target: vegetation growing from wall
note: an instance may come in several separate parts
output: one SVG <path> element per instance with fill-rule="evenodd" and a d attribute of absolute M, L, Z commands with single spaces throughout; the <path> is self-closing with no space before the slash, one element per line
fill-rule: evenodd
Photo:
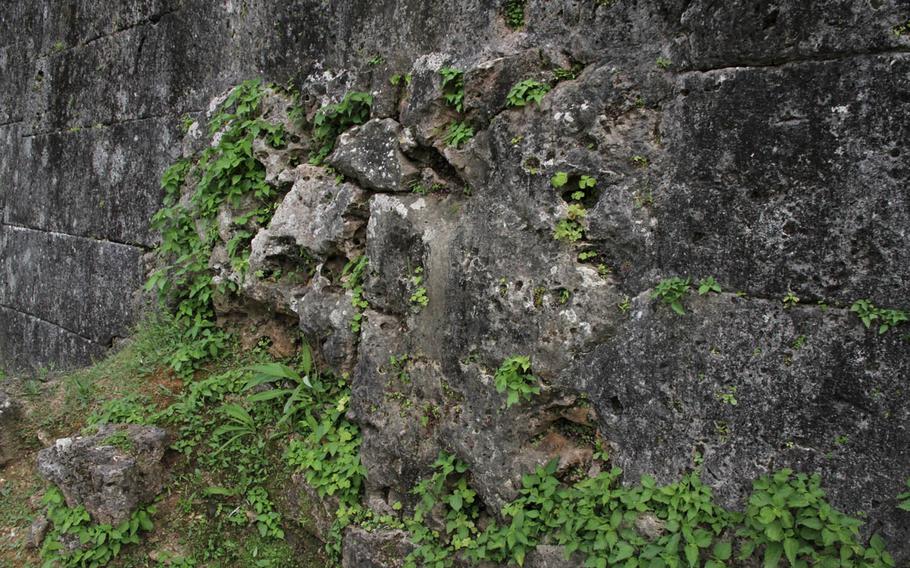
<path fill-rule="evenodd" d="M 691 567 L 720 568 L 755 558 L 767 567 L 778 567 L 783 560 L 790 566 L 843 566 L 890 567 L 895 565 L 881 538 L 875 536 L 864 546 L 858 530 L 862 523 L 832 508 L 825 500 L 818 476 L 811 477 L 784 469 L 755 481 L 745 514 L 726 510 L 714 504 L 711 489 L 702 483 L 697 469 L 674 484 L 659 485 L 647 475 L 633 486 L 621 484 L 621 470 L 615 468 L 568 485 L 558 478 L 556 459 L 524 476 L 518 498 L 503 508 L 501 520 L 480 521 L 486 514 L 469 484 L 469 466 L 444 452 L 434 464 L 435 472 L 413 490 L 421 500 L 406 523 L 417 546 L 404 565 L 450 567 L 458 555 L 473 562 L 488 561 L 521 565 L 539 543 L 562 544 L 567 558 L 577 554 L 586 568 L 627 567 Z M 430 530 L 425 519 L 433 513 L 444 530 Z"/>
<path fill-rule="evenodd" d="M 226 336 L 214 323 L 213 296 L 235 291 L 238 283 L 228 280 L 215 281 L 208 265 L 212 249 L 218 237 L 217 215 L 223 205 L 239 207 L 248 199 L 247 213 L 232 222 L 236 234 L 228 245 L 228 252 L 235 268 L 244 273 L 248 253 L 246 249 L 255 228 L 268 222 L 274 209 L 276 190 L 265 181 L 265 168 L 253 155 L 253 141 L 261 137 L 276 148 L 285 143 L 283 127 L 268 122 L 260 117 L 264 88 L 259 80 L 250 80 L 236 87 L 219 107 L 209 124 L 209 133 L 218 135 L 216 145 L 205 149 L 195 163 L 185 160 L 178 161 L 164 172 L 161 185 L 164 191 L 163 207 L 152 217 L 152 228 L 160 232 L 161 242 L 156 251 L 163 266 L 154 272 L 145 287 L 149 290 L 157 290 L 162 303 L 173 307 L 177 322 L 182 328 L 186 340 L 170 362 L 175 371 L 185 376 L 195 370 L 200 362 L 221 352 L 225 346 Z M 192 187 L 188 199 L 183 198 L 185 185 Z"/>

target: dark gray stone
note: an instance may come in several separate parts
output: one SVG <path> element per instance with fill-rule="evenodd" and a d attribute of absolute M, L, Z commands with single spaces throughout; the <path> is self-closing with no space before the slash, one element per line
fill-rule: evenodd
<path fill-rule="evenodd" d="M 41 546 L 50 527 L 49 521 L 45 515 L 39 513 L 35 518 L 31 524 L 25 542 L 25 547 L 32 549 L 39 549 Z"/>
<path fill-rule="evenodd" d="M 399 148 L 399 138 L 401 134 L 401 127 L 396 121 L 387 118 L 371 120 L 340 135 L 337 140 L 335 149 L 326 161 L 344 175 L 356 180 L 361 187 L 377 191 L 410 191 L 410 182 L 419 180 L 419 169 L 406 158 Z"/>
<path fill-rule="evenodd" d="M 70 508 L 82 504 L 96 522 L 116 525 L 128 519 L 135 509 L 152 501 L 163 488 L 167 477 L 162 461 L 169 442 L 169 434 L 164 430 L 156 427 L 121 424 L 105 424 L 93 435 L 58 439 L 53 446 L 40 451 L 37 459 L 38 471 L 45 479 L 60 488 Z"/>
<path fill-rule="evenodd" d="M 404 565 L 404 560 L 415 546 L 408 540 L 407 532 L 399 530 L 378 529 L 373 531 L 369 531 L 354 527 L 345 531 L 343 543 L 343 550 L 342 567 L 347 568 L 399 568 Z"/>

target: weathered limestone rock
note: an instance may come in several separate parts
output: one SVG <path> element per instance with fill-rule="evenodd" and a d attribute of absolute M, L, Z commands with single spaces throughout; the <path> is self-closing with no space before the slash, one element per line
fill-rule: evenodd
<path fill-rule="evenodd" d="M 321 347 L 322 354 L 331 368 L 338 370 L 350 370 L 356 360 L 356 351 L 357 337 L 351 329 L 351 322 L 355 312 L 351 302 L 351 292 L 333 284 L 321 275 L 317 275 L 308 285 L 304 294 L 293 306 L 299 317 L 300 329 L 309 337 L 317 337 L 325 339 Z"/>
<path fill-rule="evenodd" d="M 270 259 L 284 256 L 299 257 L 301 247 L 308 253 L 322 257 L 344 251 L 357 231 L 365 222 L 359 210 L 365 200 L 363 191 L 350 183 L 337 183 L 324 169 L 302 164 L 291 172 L 296 181 L 275 212 L 267 229 L 259 232 L 253 240 L 251 247 L 250 268 L 255 270 L 265 266 Z"/>
<path fill-rule="evenodd" d="M 46 516 L 42 514 L 38 514 L 30 525 L 25 542 L 26 548 L 36 549 L 40 548 L 49 529 L 50 523 Z"/>
<path fill-rule="evenodd" d="M 7 395 L 4 391 L 0 391 L 0 468 L 17 457 L 19 443 L 18 439 L 17 424 L 19 416 L 19 408 L 16 402 Z"/>
<path fill-rule="evenodd" d="M 399 568 L 404 565 L 404 559 L 415 546 L 408 539 L 407 532 L 399 530 L 383 530 L 367 531 L 360 528 L 351 528 L 344 532 L 342 567 L 347 568 Z"/>
<path fill-rule="evenodd" d="M 401 135 L 401 125 L 394 120 L 386 118 L 371 120 L 339 136 L 333 152 L 326 161 L 345 175 L 356 180 L 361 187 L 372 190 L 397 192 L 410 191 L 409 183 L 419 178 L 419 168 L 405 157 L 399 147 L 399 139 Z"/>
<path fill-rule="evenodd" d="M 128 519 L 136 508 L 154 499 L 164 486 L 166 473 L 162 460 L 169 442 L 169 435 L 164 429 L 148 426 L 103 424 L 94 435 L 58 439 L 54 445 L 38 453 L 38 472 L 48 481 L 56 485 L 64 495 L 68 506 L 83 505 L 96 522 L 116 525 Z"/>
<path fill-rule="evenodd" d="M 307 483 L 301 474 L 295 473 L 291 478 L 291 482 L 284 487 L 284 502 L 288 509 L 282 513 L 290 518 L 302 524 L 321 540 L 326 541 L 329 537 L 339 503 L 337 497 L 328 496 L 322 497 Z"/>

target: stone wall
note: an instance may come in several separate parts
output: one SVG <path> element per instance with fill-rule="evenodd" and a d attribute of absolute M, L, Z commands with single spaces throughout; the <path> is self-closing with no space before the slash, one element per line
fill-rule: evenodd
<path fill-rule="evenodd" d="M 155 241 L 147 225 L 161 198 L 157 178 L 179 152 L 179 125 L 184 115 L 198 116 L 212 96 L 245 79 L 258 76 L 280 83 L 304 77 L 316 67 L 342 67 L 348 60 L 381 50 L 403 61 L 417 52 L 445 48 L 465 51 L 481 47 L 497 11 L 480 3 L 368 2 L 147 0 L 143 1 L 7 1 L 0 12 L 0 202 L 0 367 L 68 366 L 87 363 L 103 354 L 115 338 L 126 336 L 137 316 L 133 293 L 145 279 L 140 258 Z"/>
<path fill-rule="evenodd" d="M 424 476 L 441 448 L 468 462 L 479 498 L 493 512 L 515 496 L 521 473 L 555 453 L 575 467 L 592 453 L 563 434 L 579 423 L 596 431 L 631 480 L 643 472 L 671 482 L 697 462 L 722 503 L 740 507 L 753 477 L 783 467 L 820 472 L 838 508 L 868 515 L 867 531 L 880 530 L 905 562 L 910 526 L 895 505 L 910 465 L 910 402 L 905 394 L 910 355 L 906 326 L 881 334 L 865 329 L 849 308 L 859 298 L 906 311 L 910 285 L 910 199 L 907 192 L 910 40 L 892 29 L 910 19 L 910 6 L 899 0 L 758 1 L 659 0 L 530 0 L 522 30 L 506 27 L 499 5 L 488 1 L 225 2 L 108 3 L 87 1 L 33 5 L 23 2 L 3 15 L 0 66 L 4 73 L 0 122 L 3 224 L 0 230 L 0 358 L 5 366 L 83 363 L 98 355 L 136 319 L 130 298 L 143 279 L 141 256 L 154 242 L 146 221 L 158 204 L 158 174 L 181 150 L 180 116 L 200 117 L 214 95 L 251 76 L 300 85 L 308 112 L 350 90 L 370 90 L 376 98 L 371 123 L 344 135 L 328 162 L 348 177 L 343 192 L 323 173 L 289 163 L 288 149 L 264 152 L 270 178 L 294 183 L 272 223 L 253 240 L 252 258 L 264 271 L 291 263 L 287 243 L 308 247 L 320 268 L 306 282 L 254 277 L 243 282 L 242 299 L 298 319 L 326 361 L 352 374 L 351 418 L 362 427 L 368 502 L 392 504 Z M 554 240 L 553 227 L 567 212 L 567 200 L 549 184 L 556 171 L 597 177 L 579 244 Z M 439 133 L 456 115 L 441 100 L 439 68 L 446 63 L 465 70 L 465 113 L 477 133 L 462 149 L 447 148 Z M 544 385 L 541 395 L 509 409 L 490 383 L 499 364 L 511 355 L 528 355 Z M 362 289 L 370 305 L 358 337 L 350 331 L 350 292 L 338 284 L 338 266 L 363 251 L 371 259 Z M 686 296 L 681 316 L 651 297 L 655 284 L 671 276 L 718 279 L 724 293 Z M 537 104 L 509 109 L 505 95 L 517 81 L 576 66 L 577 76 L 560 82 Z M 439 194 L 416 195 L 395 176 L 413 165 L 451 186 Z M 414 268 L 423 268 L 428 305 L 412 304 Z M 387 362 L 407 353 L 409 382 L 396 384 Z M 300 203 L 315 203 L 338 215 L 307 216 Z M 212 263 L 220 278 L 233 278 L 224 253 Z M 414 82 L 393 90 L 389 78 L 411 72 Z M 579 260 L 579 252 L 595 252 L 605 271 Z M 334 236 L 311 247 L 313 234 Z"/>

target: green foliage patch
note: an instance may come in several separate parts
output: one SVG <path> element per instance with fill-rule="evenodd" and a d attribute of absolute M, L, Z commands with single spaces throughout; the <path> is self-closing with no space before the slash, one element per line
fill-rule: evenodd
<path fill-rule="evenodd" d="M 874 322 L 878 321 L 878 333 L 883 334 L 889 330 L 908 321 L 908 317 L 907 313 L 901 310 L 893 309 L 885 309 L 876 307 L 873 303 L 866 299 L 860 299 L 853 303 L 850 310 L 856 313 L 867 329 Z"/>
<path fill-rule="evenodd" d="M 523 565 L 528 554 L 541 543 L 563 545 L 567 558 L 579 553 L 585 568 L 627 567 L 632 568 L 724 568 L 758 556 L 766 568 L 778 568 L 783 560 L 792 568 L 814 566 L 894 567 L 894 563 L 877 534 L 863 547 L 857 530 L 861 523 L 833 509 L 825 500 L 816 477 L 794 476 L 789 469 L 756 480 L 745 515 L 714 505 L 711 489 L 702 483 L 696 470 L 677 482 L 662 486 L 644 475 L 638 485 L 623 485 L 618 467 L 567 486 L 557 478 L 557 459 L 524 476 L 518 498 L 503 508 L 501 519 L 482 520 L 485 513 L 470 486 L 468 466 L 444 452 L 434 465 L 434 472 L 413 491 L 422 498 L 412 517 L 405 522 L 418 546 L 405 563 L 409 567 L 420 565 L 441 568 L 452 566 L 458 554 L 472 562 L 491 562 Z M 443 530 L 430 530 L 425 519 L 432 512 L 445 520 Z"/>
<path fill-rule="evenodd" d="M 139 509 L 127 520 L 115 527 L 108 524 L 93 523 L 87 511 L 81 506 L 70 508 L 66 506 L 62 493 L 56 487 L 51 487 L 44 495 L 43 502 L 47 507 L 47 517 L 53 527 L 46 536 L 40 552 L 46 568 L 54 566 L 64 568 L 98 568 L 108 565 L 127 545 L 139 543 L 141 533 L 150 531 L 154 528 L 150 516 L 155 513 L 155 508 L 151 506 Z M 65 538 L 75 538 L 79 546 L 70 550 L 61 540 Z"/>
<path fill-rule="evenodd" d="M 497 370 L 494 377 L 494 384 L 497 391 L 501 393 L 507 393 L 506 405 L 507 409 L 521 400 L 529 400 L 535 395 L 540 393 L 539 380 L 531 372 L 531 365 L 530 358 L 525 356 L 513 356 L 506 359 Z"/>
<path fill-rule="evenodd" d="M 540 104 L 543 97 L 552 89 L 549 84 L 540 82 L 532 79 L 525 79 L 514 85 L 506 96 L 507 106 L 512 107 L 523 107 L 532 102 Z"/>
<path fill-rule="evenodd" d="M 373 98 L 371 94 L 363 92 L 352 92 L 346 94 L 340 102 L 326 105 L 318 110 L 313 121 L 313 139 L 318 148 L 310 159 L 311 164 L 319 165 L 333 150 L 337 136 L 345 130 L 353 126 L 362 124 L 369 120 Z"/>

